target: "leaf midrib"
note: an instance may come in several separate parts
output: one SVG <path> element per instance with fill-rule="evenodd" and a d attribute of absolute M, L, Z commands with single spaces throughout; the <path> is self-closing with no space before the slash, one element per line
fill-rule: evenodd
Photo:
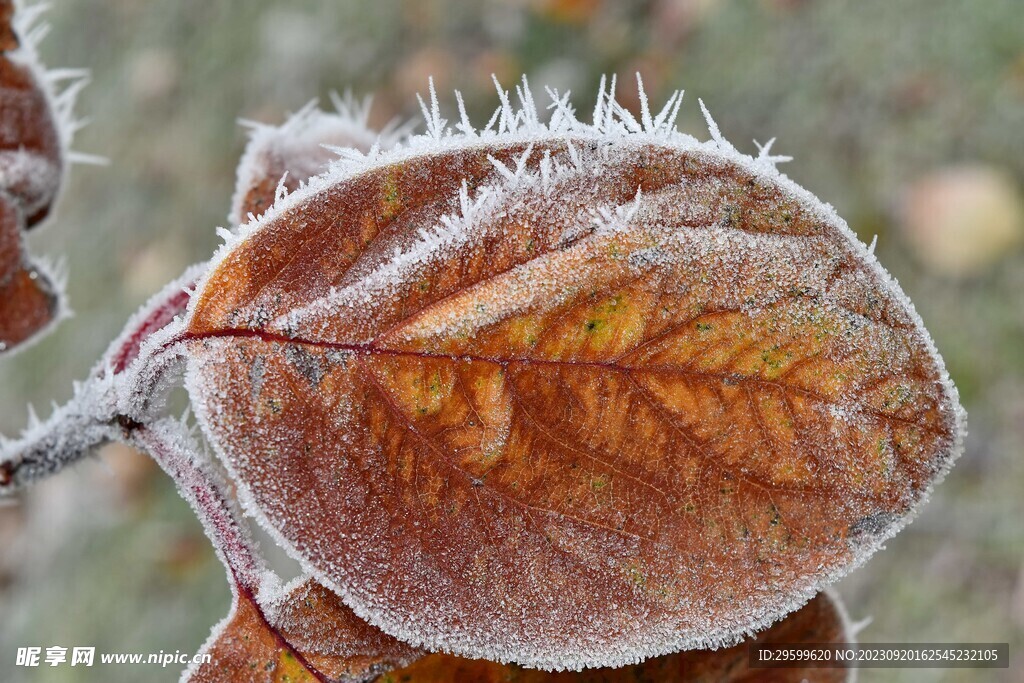
<path fill-rule="evenodd" d="M 269 343 L 303 345 L 318 348 L 344 351 L 365 356 L 438 360 L 487 363 L 505 367 L 512 365 L 591 368 L 629 373 L 644 372 L 681 375 L 700 380 L 776 389 L 793 393 L 826 405 L 839 407 L 882 420 L 915 427 L 930 434 L 942 436 L 945 432 L 930 425 L 876 410 L 859 403 L 843 404 L 810 389 L 774 380 L 763 379 L 740 373 L 723 373 L 689 369 L 675 365 L 630 365 L 617 362 L 630 354 L 608 361 L 594 361 L 521 357 L 506 358 L 476 354 L 464 354 L 458 355 L 381 347 L 371 343 L 365 344 L 311 340 L 248 328 L 225 328 L 197 333 L 187 332 L 168 342 L 167 346 L 219 338 L 249 338 Z"/>

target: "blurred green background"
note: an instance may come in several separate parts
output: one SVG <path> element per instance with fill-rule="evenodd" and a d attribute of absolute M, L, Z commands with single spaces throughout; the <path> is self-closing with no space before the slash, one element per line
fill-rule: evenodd
<path fill-rule="evenodd" d="M 636 103 L 632 74 L 639 70 L 655 103 L 678 86 L 689 91 L 679 128 L 706 139 L 695 97 L 704 98 L 726 136 L 745 152 L 756 150 L 750 140 L 778 136 L 776 151 L 796 158 L 782 170 L 836 208 L 865 242 L 878 235 L 878 254 L 915 302 L 962 392 L 971 430 L 964 456 L 914 524 L 838 587 L 855 619 L 871 617 L 862 641 L 1010 641 L 1013 661 L 1010 671 L 866 670 L 861 681 L 1018 681 L 1024 673 L 1024 254 L 1019 247 L 1024 231 L 1024 5 L 1018 0 L 644 0 L 401 1 L 281 0 L 55 0 L 48 17 L 54 28 L 41 49 L 48 66 L 88 66 L 94 75 L 77 108 L 91 122 L 75 141 L 76 149 L 110 158 L 109 167 L 74 167 L 55 219 L 30 239 L 34 253 L 66 256 L 74 316 L 38 345 L 0 364 L 0 433 L 14 434 L 26 423 L 26 404 L 63 401 L 136 307 L 189 264 L 207 258 L 218 243 L 213 227 L 224 224 L 237 161 L 246 140 L 237 117 L 276 123 L 314 97 L 351 87 L 356 94 L 376 93 L 372 121 L 417 115 L 414 96 L 432 73 L 441 92 L 459 88 L 478 119 L 486 120 L 495 105 L 491 72 L 509 85 L 524 72 L 539 93 L 544 83 L 574 91 L 578 111 L 589 112 L 600 73 L 619 73 L 621 100 Z M 0 681 L 176 681 L 176 666 L 14 667 L 15 650 L 22 645 L 94 645 L 103 652 L 195 651 L 229 606 L 225 577 L 191 513 L 165 477 L 140 455 L 114 447 L 0 509 Z"/>

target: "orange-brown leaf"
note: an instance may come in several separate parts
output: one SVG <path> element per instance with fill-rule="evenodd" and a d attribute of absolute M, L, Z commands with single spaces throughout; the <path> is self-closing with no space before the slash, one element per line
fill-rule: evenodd
<path fill-rule="evenodd" d="M 391 143 L 391 136 L 367 128 L 366 121 L 368 103 L 360 104 L 340 100 L 335 102 L 338 112 L 327 112 L 308 107 L 294 115 L 280 127 L 255 126 L 239 167 L 235 193 L 229 218 L 236 225 L 246 221 L 249 214 L 259 216 L 274 204 L 279 184 L 286 192 L 294 192 L 308 179 L 325 171 L 330 161 L 337 157 L 329 148 L 352 148 L 366 152 L 376 143 L 386 148 Z"/>
<path fill-rule="evenodd" d="M 787 180 L 725 148 L 664 139 L 581 133 L 533 141 L 459 142 L 421 154 L 402 151 L 355 171 L 321 179 L 282 202 L 222 252 L 198 293 L 188 321 L 189 387 L 206 434 L 238 480 L 251 509 L 371 623 L 420 646 L 541 667 L 615 665 L 675 650 L 718 645 L 766 624 L 868 556 L 904 523 L 957 451 L 961 419 L 956 394 L 922 325 L 900 290 L 832 212 Z"/>
<path fill-rule="evenodd" d="M 261 608 L 252 596 L 237 590 L 231 614 L 214 639 L 203 648 L 202 654 L 210 654 L 210 662 L 196 666 L 187 679 L 192 683 L 213 683 L 243 681 L 254 683 L 317 681 L 328 680 L 359 681 L 408 662 L 416 656 L 416 651 L 363 622 L 341 603 L 335 595 L 314 581 L 306 580 L 293 587 L 276 605 Z"/>

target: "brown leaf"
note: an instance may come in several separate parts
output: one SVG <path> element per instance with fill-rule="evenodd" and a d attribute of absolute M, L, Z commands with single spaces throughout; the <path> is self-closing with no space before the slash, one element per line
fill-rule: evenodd
<path fill-rule="evenodd" d="M 0 129 L 0 172 L 4 184 L 1 188 L 24 213 L 29 228 L 46 218 L 59 187 L 62 168 L 60 141 L 53 113 L 31 65 L 24 61 L 5 54 L 0 56 Z"/>
<path fill-rule="evenodd" d="M 192 683 L 233 682 L 243 680 L 253 683 L 287 681 L 291 682 L 332 680 L 355 681 L 365 680 L 379 672 L 401 666 L 418 655 L 414 649 L 395 640 L 360 620 L 333 593 L 309 579 L 300 582 L 275 604 L 262 608 L 252 596 L 240 590 L 236 592 L 231 613 L 214 640 L 206 645 L 200 653 L 212 656 L 210 662 L 197 666 L 186 679 Z"/>
<path fill-rule="evenodd" d="M 757 636 L 733 647 L 714 651 L 702 650 L 677 653 L 614 669 L 606 668 L 554 673 L 526 669 L 510 664 L 505 665 L 481 660 L 470 660 L 444 654 L 427 655 L 408 666 L 379 676 L 374 683 L 446 683 L 452 681 L 472 681 L 476 683 L 561 683 L 671 682 L 742 683 L 841 683 L 850 679 L 850 670 L 844 667 L 830 668 L 750 668 L 749 663 L 750 648 L 755 644 L 819 645 L 849 643 L 853 640 L 840 609 L 830 597 L 823 593 L 799 610 Z"/>
<path fill-rule="evenodd" d="M 19 45 L 19 41 L 12 25 L 13 17 L 15 9 L 13 0 L 0 0 L 0 52 L 5 52 L 16 49 Z"/>
<path fill-rule="evenodd" d="M 279 183 L 289 192 L 293 192 L 308 179 L 325 171 L 337 154 L 326 147 L 355 149 L 366 152 L 376 143 L 386 150 L 393 142 L 391 135 L 370 129 L 366 123 L 368 102 L 361 104 L 352 101 L 335 98 L 336 113 L 309 107 L 292 116 L 286 123 L 280 126 L 255 126 L 238 169 L 235 194 L 229 220 L 236 225 L 246 221 L 249 214 L 259 216 L 274 204 Z"/>
<path fill-rule="evenodd" d="M 18 211 L 8 199 L 0 195 L 0 352 L 10 349 L 28 340 L 52 322 L 57 314 L 59 302 L 55 289 L 47 276 L 25 259 L 21 243 L 22 238 Z"/>
<path fill-rule="evenodd" d="M 905 296 L 832 212 L 786 179 L 724 147 L 665 136 L 635 138 L 598 132 L 526 142 L 458 140 L 422 155 L 405 150 L 316 182 L 286 199 L 223 250 L 200 287 L 189 321 L 189 389 L 205 432 L 238 481 L 251 510 L 373 624 L 415 645 L 541 667 L 616 665 L 684 648 L 711 647 L 769 623 L 860 562 L 901 527 L 958 451 L 961 409 L 935 350 Z"/>
<path fill-rule="evenodd" d="M 38 69 L 25 55 L 11 52 L 20 46 L 12 25 L 14 7 L 11 2 L 0 2 L 0 353 L 12 349 L 36 335 L 57 318 L 59 299 L 54 282 L 25 254 L 22 232 L 43 220 L 48 214 L 59 187 L 62 170 L 61 143 L 50 104 L 37 76 Z"/>

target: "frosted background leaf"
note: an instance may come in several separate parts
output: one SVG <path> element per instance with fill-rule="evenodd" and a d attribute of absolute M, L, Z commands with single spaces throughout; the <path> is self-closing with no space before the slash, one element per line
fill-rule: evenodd
<path fill-rule="evenodd" d="M 278 127 L 255 122 L 245 122 L 250 129 L 250 139 L 237 171 L 237 183 L 228 220 L 233 227 L 248 221 L 250 216 L 258 216 L 273 204 L 278 193 L 295 191 L 309 178 L 322 173 L 342 149 L 350 148 L 366 153 L 376 146 L 388 150 L 402 135 L 406 128 L 394 121 L 380 131 L 371 128 L 368 123 L 371 100 L 356 101 L 350 93 L 343 97 L 332 92 L 333 111 L 322 111 L 316 101 L 311 102 Z"/>
<path fill-rule="evenodd" d="M 903 525 L 959 452 L 963 417 L 954 388 L 909 301 L 834 212 L 778 173 L 766 148 L 757 159 L 738 154 L 707 116 L 713 139 L 705 144 L 673 130 L 679 94 L 659 110 L 629 114 L 614 98 L 614 81 L 601 85 L 591 126 L 577 121 L 567 100 L 552 91 L 553 117 L 544 125 L 525 80 L 511 96 L 499 87 L 500 106 L 488 125 L 476 128 L 465 116 L 450 130 L 434 93 L 423 109 L 427 132 L 392 150 L 345 158 L 226 239 L 194 298 L 185 330 L 189 359 L 187 385 L 203 430 L 238 483 L 243 504 L 319 581 L 336 590 L 361 618 L 406 641 L 467 656 L 555 669 L 621 665 L 675 650 L 725 645 L 776 620 L 865 559 Z"/>
<path fill-rule="evenodd" d="M 288 585 L 280 588 L 280 595 L 263 595 L 257 603 L 253 597 L 236 590 L 231 614 L 215 630 L 201 652 L 211 655 L 211 661 L 194 667 L 182 675 L 182 682 L 205 683 L 240 681 L 307 681 L 318 680 L 306 665 L 313 667 L 317 674 L 334 681 L 362 681 L 373 677 L 376 673 L 397 668 L 419 656 L 414 649 L 389 637 L 360 620 L 332 593 L 308 578 L 301 577 Z"/>
<path fill-rule="evenodd" d="M 48 71 L 40 64 L 36 47 L 48 31 L 48 26 L 38 20 L 45 6 L 5 0 L 0 6 L 0 167 L 0 353 L 12 350 L 39 335 L 67 314 L 63 302 L 63 275 L 51 265 L 38 262 L 29 256 L 23 244 L 22 233 L 47 218 L 56 199 L 68 160 L 87 158 L 69 151 L 70 140 L 80 124 L 73 119 L 72 109 L 78 93 L 85 82 L 83 71 L 70 69 Z"/>

